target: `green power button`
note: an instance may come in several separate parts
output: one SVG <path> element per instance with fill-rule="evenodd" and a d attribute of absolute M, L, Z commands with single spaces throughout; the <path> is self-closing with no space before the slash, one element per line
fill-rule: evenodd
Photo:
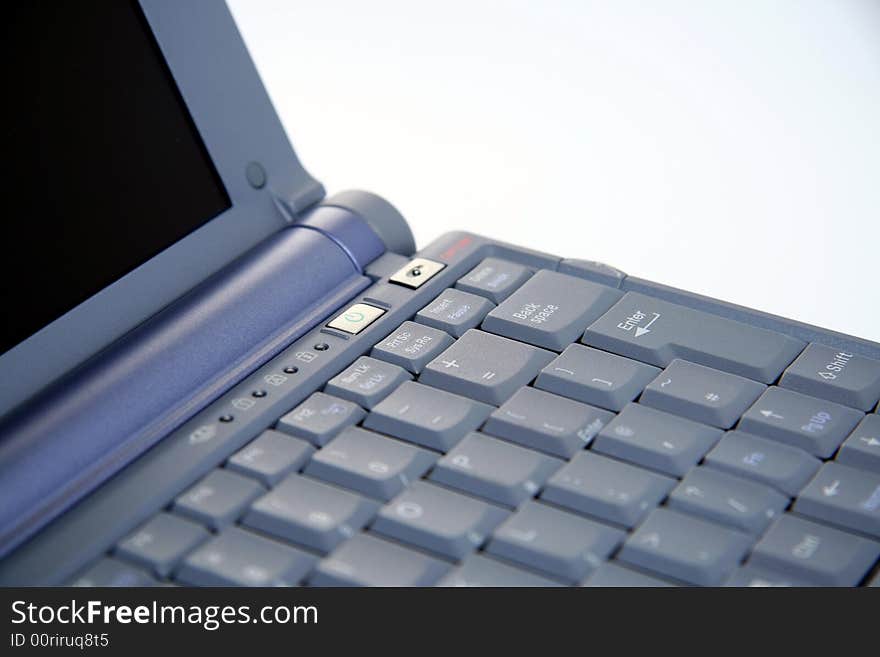
<path fill-rule="evenodd" d="M 336 329 L 353 335 L 357 334 L 368 326 L 379 317 L 385 313 L 385 310 L 365 303 L 357 303 L 352 305 L 326 325 L 330 328 Z"/>

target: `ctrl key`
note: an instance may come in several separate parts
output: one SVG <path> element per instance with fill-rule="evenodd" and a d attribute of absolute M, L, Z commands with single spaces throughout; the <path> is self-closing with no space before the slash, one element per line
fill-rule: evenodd
<path fill-rule="evenodd" d="M 835 529 L 786 514 L 771 527 L 755 548 L 749 563 L 754 566 L 765 567 L 788 576 L 805 580 L 815 585 L 834 586 L 853 586 L 859 583 L 880 554 L 880 544 Z"/>

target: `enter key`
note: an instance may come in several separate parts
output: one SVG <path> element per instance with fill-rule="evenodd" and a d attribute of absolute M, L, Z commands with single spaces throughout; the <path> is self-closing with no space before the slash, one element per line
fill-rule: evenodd
<path fill-rule="evenodd" d="M 582 338 L 582 343 L 657 366 L 666 367 L 677 357 L 703 365 L 765 383 L 772 383 L 805 347 L 803 342 L 785 335 L 638 293 L 629 292 L 606 313 L 590 325 Z"/>

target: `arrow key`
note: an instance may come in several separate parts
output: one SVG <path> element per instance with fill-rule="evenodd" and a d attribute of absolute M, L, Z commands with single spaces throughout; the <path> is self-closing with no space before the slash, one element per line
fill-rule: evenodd
<path fill-rule="evenodd" d="M 769 387 L 743 416 L 738 425 L 738 429 L 752 434 L 769 438 L 803 449 L 819 458 L 829 458 L 837 449 L 844 439 L 862 418 L 863 413 L 841 405 L 777 387 Z"/>
<path fill-rule="evenodd" d="M 837 462 L 880 473 L 880 415 L 874 414 L 869 414 L 862 421 L 843 444 L 836 458 Z"/>
<path fill-rule="evenodd" d="M 880 539 L 880 475 L 830 462 L 824 465 L 816 476 L 802 492 L 794 506 L 794 512 Z"/>

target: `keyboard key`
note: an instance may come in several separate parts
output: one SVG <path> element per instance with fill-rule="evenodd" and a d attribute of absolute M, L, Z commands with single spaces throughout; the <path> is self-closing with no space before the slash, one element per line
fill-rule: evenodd
<path fill-rule="evenodd" d="M 476 553 L 468 556 L 453 570 L 437 584 L 442 587 L 559 587 L 559 583 L 519 569 L 512 566 L 487 557 L 480 553 Z"/>
<path fill-rule="evenodd" d="M 821 344 L 811 343 L 787 369 L 783 375 L 779 386 L 865 411 L 869 410 L 880 400 L 880 361 L 868 358 L 832 348 Z"/>
<path fill-rule="evenodd" d="M 487 553 L 543 572 L 571 583 L 579 582 L 590 572 L 601 564 L 623 539 L 624 533 L 620 530 L 535 502 L 531 501 L 524 504 L 519 510 L 496 529 L 486 549 Z"/>
<path fill-rule="evenodd" d="M 668 509 L 661 508 L 655 510 L 625 543 L 618 557 L 621 561 L 683 581 L 697 585 L 718 586 L 738 564 L 751 544 L 751 539 L 745 534 Z"/>
<path fill-rule="evenodd" d="M 438 329 L 421 325 L 407 320 L 399 328 L 373 347 L 371 356 L 393 363 L 415 374 L 419 373 L 427 363 L 435 358 L 453 342 L 453 338 L 448 334 Z"/>
<path fill-rule="evenodd" d="M 480 546 L 492 531 L 509 514 L 505 510 L 472 498 L 423 481 L 418 481 L 381 509 L 372 527 L 372 531 L 444 556 L 459 559 Z"/>
<path fill-rule="evenodd" d="M 554 358 L 552 353 L 535 347 L 477 330 L 469 330 L 462 337 L 426 366 L 420 377 L 421 382 L 470 398 L 498 406 L 513 394 L 517 389 L 533 380 L 540 370 Z"/>
<path fill-rule="evenodd" d="M 579 453 L 547 482 L 541 498 L 561 506 L 627 527 L 633 527 L 649 512 L 661 502 L 677 482 L 673 479 L 587 451 Z"/>
<path fill-rule="evenodd" d="M 605 562 L 585 580 L 583 587 L 611 587 L 620 588 L 624 587 L 655 588 L 676 586 L 668 582 L 622 566 L 614 562 Z"/>
<path fill-rule="evenodd" d="M 316 557 L 303 551 L 235 527 L 229 527 L 188 557 L 181 566 L 176 576 L 177 580 L 190 586 L 293 586 L 302 581 L 317 561 Z"/>
<path fill-rule="evenodd" d="M 868 414 L 859 424 L 843 444 L 836 458 L 838 462 L 860 468 L 880 472 L 880 415 L 874 414 Z"/>
<path fill-rule="evenodd" d="M 660 369 L 640 362 L 574 343 L 568 346 L 561 354 L 541 371 L 534 386 L 538 388 L 559 394 L 576 400 L 612 410 L 617 412 L 640 394 L 646 385 L 660 373 Z"/>
<path fill-rule="evenodd" d="M 273 430 L 267 430 L 257 438 L 230 458 L 226 465 L 228 469 L 256 478 L 265 485 L 272 486 L 289 473 L 300 470 L 315 450 L 309 443 Z"/>
<path fill-rule="evenodd" d="M 724 587 L 751 587 L 756 588 L 779 587 L 799 587 L 810 586 L 809 582 L 788 576 L 765 568 L 761 568 L 748 564 L 738 568 L 725 583 Z"/>
<path fill-rule="evenodd" d="M 564 463 L 560 460 L 477 433 L 470 433 L 441 459 L 436 464 L 430 476 L 431 480 L 502 505 L 515 507 L 538 492 L 547 478 Z"/>
<path fill-rule="evenodd" d="M 631 403 L 602 430 L 592 446 L 592 450 L 676 476 L 683 476 L 717 441 L 721 435 L 720 430 L 637 404 Z"/>
<path fill-rule="evenodd" d="M 622 296 L 619 291 L 605 286 L 555 272 L 540 270 L 515 292 L 488 314 L 482 325 L 484 330 L 559 352 L 579 337 L 584 328 L 612 306 Z"/>
<path fill-rule="evenodd" d="M 485 316 L 495 305 L 483 297 L 452 288 L 448 288 L 416 314 L 416 320 L 420 323 L 442 330 L 455 337 L 460 337 L 469 329 L 478 326 Z"/>
<path fill-rule="evenodd" d="M 209 537 L 209 532 L 199 525 L 167 513 L 160 513 L 118 544 L 115 553 L 119 556 L 152 571 L 160 577 L 167 577 L 181 559 L 190 551 Z"/>
<path fill-rule="evenodd" d="M 786 576 L 802 579 L 815 585 L 836 586 L 853 586 L 859 583 L 880 554 L 880 544 L 863 538 L 785 513 L 767 532 L 754 549 L 748 564 L 776 571 Z"/>
<path fill-rule="evenodd" d="M 284 433 L 307 440 L 317 446 L 323 446 L 345 427 L 356 424 L 364 417 L 365 411 L 355 404 L 321 392 L 316 392 L 294 409 L 285 415 L 278 421 L 276 429 Z"/>
<path fill-rule="evenodd" d="M 820 462 L 802 450 L 737 431 L 726 432 L 719 442 L 705 457 L 705 464 L 710 467 L 769 485 L 792 497 L 796 495 L 819 469 Z"/>
<path fill-rule="evenodd" d="M 529 387 L 523 387 L 490 416 L 482 431 L 521 445 L 567 459 L 584 448 L 613 417 L 612 413 Z"/>
<path fill-rule="evenodd" d="M 245 525 L 322 552 L 328 552 L 343 540 L 350 537 L 370 520 L 378 509 L 378 504 L 354 494 L 300 475 L 290 475 L 274 489 L 256 501 L 243 519 Z"/>
<path fill-rule="evenodd" d="M 751 534 L 760 534 L 788 505 L 789 499 L 771 488 L 705 467 L 693 468 L 671 494 L 668 503 L 669 507 L 721 523 Z"/>
<path fill-rule="evenodd" d="M 794 506 L 794 512 L 825 522 L 880 539 L 880 474 L 857 469 L 832 462 L 823 465 L 819 472 L 800 494 Z"/>
<path fill-rule="evenodd" d="M 315 454 L 305 471 L 307 474 L 334 484 L 355 490 L 369 496 L 387 501 L 396 495 L 412 481 L 422 476 L 431 466 L 437 458 L 436 454 L 390 438 L 356 427 L 349 427 Z"/>
<path fill-rule="evenodd" d="M 449 564 L 368 534 L 359 534 L 343 544 L 318 564 L 309 582 L 313 586 L 369 586 L 392 587 L 432 586 L 449 568 Z"/>
<path fill-rule="evenodd" d="M 631 358 L 666 368 L 675 358 L 684 358 L 690 361 L 766 383 L 772 383 L 802 350 L 805 343 L 788 336 L 634 292 L 628 292 L 615 306 L 587 329 L 582 339 L 584 343 Z"/>
<path fill-rule="evenodd" d="M 264 488 L 254 480 L 224 469 L 217 469 L 176 499 L 172 507 L 175 512 L 203 523 L 216 530 L 236 520 L 253 500 L 265 492 Z"/>
<path fill-rule="evenodd" d="M 639 403 L 724 429 L 732 427 L 749 406 L 759 397 L 766 387 L 748 379 L 682 360 L 676 359 L 645 388 Z"/>
<path fill-rule="evenodd" d="M 738 426 L 740 430 L 779 441 L 802 449 L 821 458 L 827 458 L 832 455 L 850 432 L 863 417 L 863 413 L 840 405 L 776 387 L 770 387 L 763 394 L 743 416 Z"/>
<path fill-rule="evenodd" d="M 325 387 L 327 393 L 353 402 L 368 409 L 374 406 L 389 394 L 404 381 L 411 380 L 412 376 L 399 366 L 366 356 L 362 356 L 339 374 L 330 380 Z"/>
<path fill-rule="evenodd" d="M 78 587 L 152 587 L 160 584 L 145 571 L 122 562 L 114 558 L 104 557 L 78 575 L 70 581 L 69 586 Z"/>
<path fill-rule="evenodd" d="M 456 287 L 470 293 L 484 296 L 495 304 L 500 303 L 530 277 L 531 273 L 526 267 L 507 261 L 496 258 L 486 258 L 466 275 L 457 281 Z"/>
<path fill-rule="evenodd" d="M 377 405 L 362 424 L 367 428 L 440 451 L 446 452 L 468 433 L 481 425 L 492 410 L 490 406 L 456 395 L 413 382 L 403 384 L 388 397 Z"/>

